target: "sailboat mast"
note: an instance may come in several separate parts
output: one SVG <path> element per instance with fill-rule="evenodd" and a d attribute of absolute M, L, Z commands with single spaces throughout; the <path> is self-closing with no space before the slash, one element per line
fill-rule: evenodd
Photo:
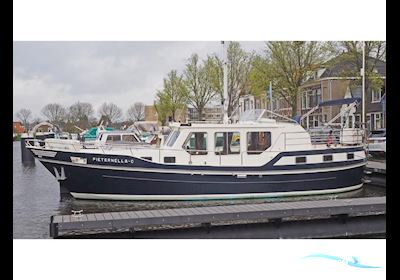
<path fill-rule="evenodd" d="M 223 65 L 223 123 L 226 124 L 229 122 L 228 113 L 228 103 L 229 105 L 228 93 L 227 89 L 228 83 L 228 78 L 227 59 L 227 55 L 226 46 L 224 41 L 221 41 L 221 42 L 223 49 L 223 55 L 222 59 Z"/>

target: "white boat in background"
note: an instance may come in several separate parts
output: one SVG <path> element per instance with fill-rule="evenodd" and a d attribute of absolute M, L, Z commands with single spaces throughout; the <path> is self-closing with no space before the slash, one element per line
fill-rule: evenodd
<path fill-rule="evenodd" d="M 368 137 L 368 153 L 372 155 L 373 156 L 386 156 L 386 129 L 382 129 L 380 130 L 376 130 L 370 131 L 370 133 Z"/>

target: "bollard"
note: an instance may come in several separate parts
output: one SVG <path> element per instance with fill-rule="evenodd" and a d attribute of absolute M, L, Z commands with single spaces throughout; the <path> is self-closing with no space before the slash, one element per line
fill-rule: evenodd
<path fill-rule="evenodd" d="M 21 136 L 21 142 L 20 140 L 21 148 L 21 162 L 24 163 L 35 163 L 35 160 L 33 155 L 31 151 L 28 149 L 26 147 L 25 141 L 33 139 L 33 137 L 25 136 Z"/>

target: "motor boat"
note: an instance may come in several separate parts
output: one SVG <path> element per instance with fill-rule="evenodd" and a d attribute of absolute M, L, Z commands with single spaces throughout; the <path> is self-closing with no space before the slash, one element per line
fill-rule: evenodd
<path fill-rule="evenodd" d="M 97 145 L 87 148 L 81 143 L 71 143 L 70 148 L 52 145 L 52 139 L 45 139 L 43 144 L 39 145 L 37 139 L 27 140 L 27 147 L 34 155 L 75 198 L 86 199 L 145 200 L 181 200 L 251 198 L 335 193 L 354 190 L 362 187 L 363 169 L 366 163 L 366 154 L 363 144 L 349 146 L 340 144 L 329 147 L 324 143 L 316 144 L 311 142 L 310 134 L 299 124 L 292 120 L 281 121 L 266 117 L 267 109 L 256 112 L 247 112 L 259 116 L 228 124 L 188 124 L 174 123 L 170 125 L 171 131 L 162 145 Z"/>

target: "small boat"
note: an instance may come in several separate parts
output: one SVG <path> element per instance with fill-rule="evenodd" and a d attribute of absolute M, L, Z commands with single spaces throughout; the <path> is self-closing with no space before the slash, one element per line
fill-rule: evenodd
<path fill-rule="evenodd" d="M 381 156 L 385 157 L 386 155 L 386 131 L 385 129 L 381 129 L 379 130 L 375 130 L 371 131 L 368 137 L 368 153 L 373 156 Z"/>

